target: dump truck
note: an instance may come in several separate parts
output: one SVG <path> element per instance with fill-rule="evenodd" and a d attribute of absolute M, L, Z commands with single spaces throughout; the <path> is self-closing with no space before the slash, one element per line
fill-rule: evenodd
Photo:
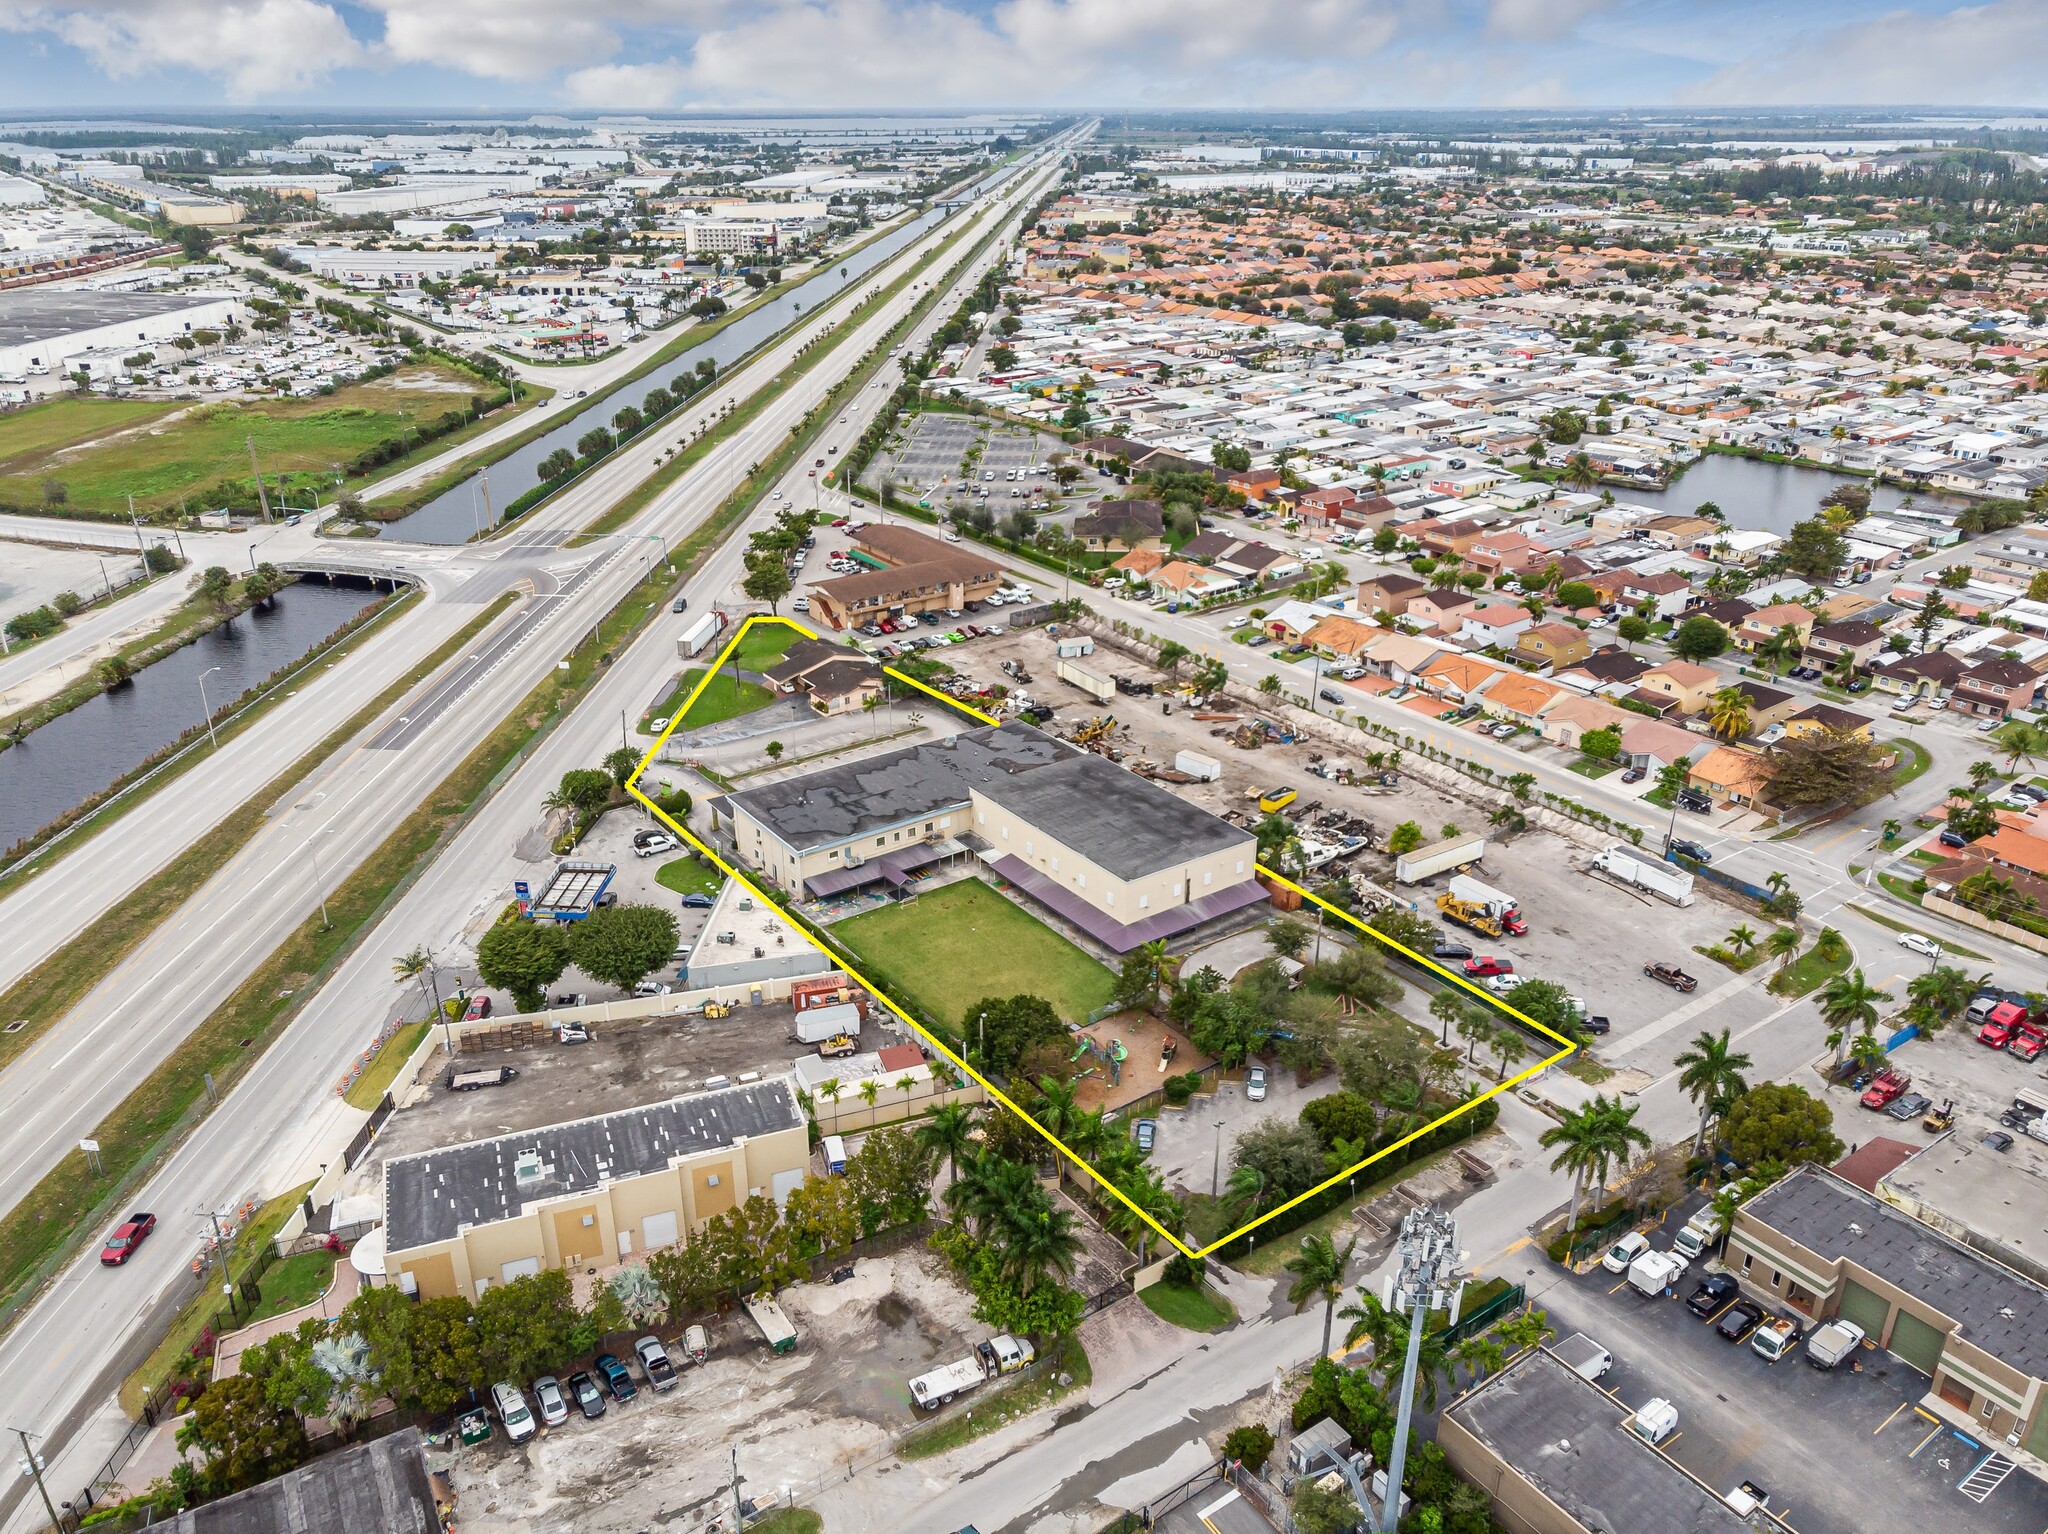
<path fill-rule="evenodd" d="M 1662 862 L 1644 857 L 1628 848 L 1617 845 L 1596 854 L 1591 863 L 1592 868 L 1619 882 L 1641 890 L 1681 907 L 1689 907 L 1694 901 L 1694 876 Z"/>
<path fill-rule="evenodd" d="M 1451 896 L 1464 903 L 1481 908 L 1502 930 L 1511 935 L 1525 935 L 1529 927 L 1519 910 L 1518 903 L 1513 896 L 1465 875 L 1457 875 L 1450 880 L 1448 889 Z"/>
<path fill-rule="evenodd" d="M 774 1353 L 779 1354 L 794 1351 L 798 1341 L 798 1334 L 779 1305 L 772 1297 L 757 1296 L 743 1301 L 746 1312 Z"/>
<path fill-rule="evenodd" d="M 911 1380 L 910 1389 L 915 1407 L 925 1411 L 933 1411 L 950 1402 L 957 1396 L 978 1387 L 988 1377 L 978 1356 L 969 1356 L 932 1370 Z"/>
<path fill-rule="evenodd" d="M 1055 662 L 1055 674 L 1061 679 L 1094 697 L 1100 702 L 1109 703 L 1116 695 L 1116 688 L 1111 681 L 1069 660 L 1061 659 Z"/>
<path fill-rule="evenodd" d="M 1437 896 L 1436 905 L 1442 919 L 1488 937 L 1498 938 L 1505 935 L 1505 929 L 1501 921 L 1483 905 L 1466 900 L 1447 892 Z"/>
<path fill-rule="evenodd" d="M 1183 750 L 1176 753 L 1173 763 L 1174 769 L 1198 781 L 1211 782 L 1220 779 L 1222 769 L 1218 761 L 1201 753 Z"/>
<path fill-rule="evenodd" d="M 1480 834 L 1466 834 L 1427 844 L 1397 858 L 1395 868 L 1396 883 L 1413 884 L 1445 871 L 1464 868 L 1481 860 L 1486 849 L 1486 839 Z"/>
<path fill-rule="evenodd" d="M 851 1002 L 812 1008 L 796 1013 L 794 1037 L 801 1044 L 819 1045 L 842 1036 L 858 1038 L 863 1020 L 861 1009 Z"/>

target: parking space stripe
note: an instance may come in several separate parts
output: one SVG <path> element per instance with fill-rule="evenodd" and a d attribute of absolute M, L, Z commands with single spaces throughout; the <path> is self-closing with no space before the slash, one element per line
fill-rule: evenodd
<path fill-rule="evenodd" d="M 1880 1434 L 1903 1412 L 1913 1403 L 1907 1402 L 1902 1402 L 1884 1421 L 1877 1429 L 1873 1430 L 1873 1436 Z"/>
<path fill-rule="evenodd" d="M 1920 1442 L 1909 1454 L 1908 1458 L 1915 1458 L 1935 1439 L 1941 1436 L 1944 1429 L 1943 1425 L 1937 1424 Z"/>

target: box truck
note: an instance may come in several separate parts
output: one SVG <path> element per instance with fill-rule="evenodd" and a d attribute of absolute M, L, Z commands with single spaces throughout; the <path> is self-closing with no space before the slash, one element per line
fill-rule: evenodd
<path fill-rule="evenodd" d="M 857 1004 L 850 1002 L 806 1009 L 795 1014 L 795 1040 L 810 1045 L 821 1044 L 842 1035 L 859 1036 L 863 1019 L 861 1010 Z"/>
<path fill-rule="evenodd" d="M 1583 1333 L 1576 1333 L 1552 1345 L 1550 1352 L 1589 1382 L 1596 1383 L 1611 1369 L 1613 1360 L 1610 1353 Z"/>

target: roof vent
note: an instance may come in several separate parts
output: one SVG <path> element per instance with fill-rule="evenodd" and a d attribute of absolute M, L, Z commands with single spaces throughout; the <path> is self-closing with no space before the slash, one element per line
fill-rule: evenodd
<path fill-rule="evenodd" d="M 542 1181 L 546 1171 L 541 1160 L 540 1153 L 537 1148 L 520 1152 L 515 1159 L 515 1183 L 523 1188 Z"/>
<path fill-rule="evenodd" d="M 1851 1233 L 1859 1236 L 1865 1233 L 1859 1222 L 1850 1221 L 1848 1228 Z"/>

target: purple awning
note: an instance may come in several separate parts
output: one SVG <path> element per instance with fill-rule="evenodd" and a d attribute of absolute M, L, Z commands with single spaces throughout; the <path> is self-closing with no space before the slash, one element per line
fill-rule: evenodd
<path fill-rule="evenodd" d="M 1113 919 L 1080 896 L 1015 856 L 1003 856 L 989 864 L 991 869 L 1048 909 L 1116 952 L 1128 952 L 1148 942 L 1182 933 L 1208 921 L 1266 901 L 1270 895 L 1254 879 L 1148 915 L 1129 925 Z"/>
<path fill-rule="evenodd" d="M 848 868 L 833 869 L 805 879 L 806 892 L 815 899 L 841 893 L 883 880 L 898 888 L 907 882 L 909 873 L 940 861 L 960 850 L 956 843 L 923 843 L 890 851 L 864 863 Z"/>

